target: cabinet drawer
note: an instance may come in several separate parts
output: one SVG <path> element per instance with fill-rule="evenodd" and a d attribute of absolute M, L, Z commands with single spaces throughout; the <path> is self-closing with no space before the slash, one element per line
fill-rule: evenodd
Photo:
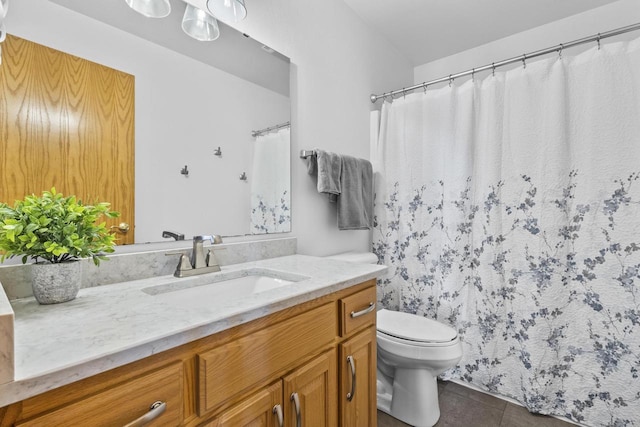
<path fill-rule="evenodd" d="M 165 410 L 156 419 L 144 425 L 156 427 L 164 426 L 173 427 L 182 423 L 183 417 L 183 405 L 182 401 L 183 383 L 183 372 L 182 363 L 175 363 L 126 382 L 38 417 L 15 424 L 20 427 L 53 426 L 82 426 L 103 427 L 124 426 L 150 412 L 150 405 L 158 401 L 166 403 Z"/>
<path fill-rule="evenodd" d="M 341 316 L 341 336 L 345 336 L 358 329 L 366 325 L 371 325 L 375 324 L 376 316 L 376 290 L 375 281 L 371 281 L 372 286 L 340 300 Z"/>
<path fill-rule="evenodd" d="M 334 304 L 330 303 L 314 309 L 203 353 L 198 354 L 199 379 L 198 414 L 202 416 L 235 395 L 273 376 L 280 371 L 333 342 L 336 336 L 337 326 L 337 317 Z"/>

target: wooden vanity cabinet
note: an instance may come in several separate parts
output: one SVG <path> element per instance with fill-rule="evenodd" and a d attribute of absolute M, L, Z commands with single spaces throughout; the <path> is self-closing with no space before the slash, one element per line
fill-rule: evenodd
<path fill-rule="evenodd" d="M 167 403 L 164 413 L 146 425 L 202 427 L 239 426 L 296 427 L 299 421 L 306 427 L 367 427 L 376 425 L 375 348 L 375 308 L 376 294 L 375 279 L 352 287 L 275 313 L 216 334 L 53 390 L 0 409 L 0 427 L 15 426 L 123 426 L 150 411 L 149 405 L 157 400 Z"/>
<path fill-rule="evenodd" d="M 258 391 L 253 395 L 236 404 L 231 408 L 224 411 L 213 420 L 199 427 L 222 427 L 253 426 L 276 427 L 301 425 L 307 427 L 330 427 L 337 426 L 337 386 L 336 351 L 333 349 L 317 357 L 276 382 Z"/>
<path fill-rule="evenodd" d="M 339 345 L 341 379 L 339 396 L 341 404 L 340 413 L 342 426 L 375 426 L 377 418 L 376 385 L 376 326 L 372 326 Z"/>

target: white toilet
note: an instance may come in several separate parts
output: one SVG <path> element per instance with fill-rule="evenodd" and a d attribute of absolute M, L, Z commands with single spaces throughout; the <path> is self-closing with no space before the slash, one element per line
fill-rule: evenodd
<path fill-rule="evenodd" d="M 455 366 L 462 356 L 462 347 L 455 329 L 430 319 L 411 314 L 382 309 L 377 312 L 377 407 L 395 418 L 417 427 L 432 427 L 440 417 L 437 383 L 437 376 L 446 370 Z M 377 263 L 377 256 L 371 253 L 348 252 L 342 254 L 334 255 L 326 258 L 359 263 Z"/>
<path fill-rule="evenodd" d="M 432 427 L 440 417 L 437 383 L 437 376 L 457 363 L 462 357 L 462 348 L 456 330 L 439 322 L 416 315 L 383 309 L 377 312 L 377 403 L 379 409 L 400 420 L 417 427 Z"/>

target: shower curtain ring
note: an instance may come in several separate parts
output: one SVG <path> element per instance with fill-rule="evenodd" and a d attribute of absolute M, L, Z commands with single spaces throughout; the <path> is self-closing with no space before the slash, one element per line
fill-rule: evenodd
<path fill-rule="evenodd" d="M 475 82 L 475 68 L 473 68 L 472 71 L 471 75 L 472 77 L 472 82 Z"/>
<path fill-rule="evenodd" d="M 492 63 L 492 76 L 495 77 L 495 70 L 496 68 L 495 63 Z"/>
<path fill-rule="evenodd" d="M 560 47 L 558 51 L 560 60 L 561 58 L 562 60 L 562 52 L 564 47 L 562 43 L 559 45 Z"/>
<path fill-rule="evenodd" d="M 526 54 L 523 54 L 522 57 L 523 68 L 526 69 L 526 61 L 527 57 Z"/>
<path fill-rule="evenodd" d="M 597 35 L 597 39 L 596 39 L 598 47 L 598 50 L 600 50 L 601 46 L 600 39 L 601 41 L 601 35 L 599 32 Z"/>
<path fill-rule="evenodd" d="M 406 98 L 406 90 L 404 87 L 402 90 L 403 96 L 403 98 Z"/>
<path fill-rule="evenodd" d="M 426 94 L 428 85 L 427 86 L 426 82 L 423 82 L 423 86 L 424 94 Z"/>
<path fill-rule="evenodd" d="M 453 80 L 451 76 L 452 76 L 450 73 L 449 78 L 449 87 L 453 86 L 452 85 Z"/>

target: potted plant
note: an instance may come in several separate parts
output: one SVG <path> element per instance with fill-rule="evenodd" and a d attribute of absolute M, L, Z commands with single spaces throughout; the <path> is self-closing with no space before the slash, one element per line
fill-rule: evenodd
<path fill-rule="evenodd" d="M 106 258 L 104 254 L 114 252 L 115 237 L 106 226 L 105 222 L 97 223 L 101 217 L 113 218 L 120 216 L 118 212 L 109 210 L 110 203 L 84 204 L 74 196 L 63 196 L 52 187 L 51 191 L 44 191 L 41 196 L 29 195 L 22 200 L 16 201 L 13 207 L 0 202 L 0 262 L 15 256 L 22 256 L 22 264 L 30 257 L 36 262 L 32 266 L 32 283 L 34 295 L 40 304 L 49 304 L 63 302 L 75 299 L 81 284 L 81 263 L 77 261 L 83 258 L 91 258 L 97 267 Z"/>

